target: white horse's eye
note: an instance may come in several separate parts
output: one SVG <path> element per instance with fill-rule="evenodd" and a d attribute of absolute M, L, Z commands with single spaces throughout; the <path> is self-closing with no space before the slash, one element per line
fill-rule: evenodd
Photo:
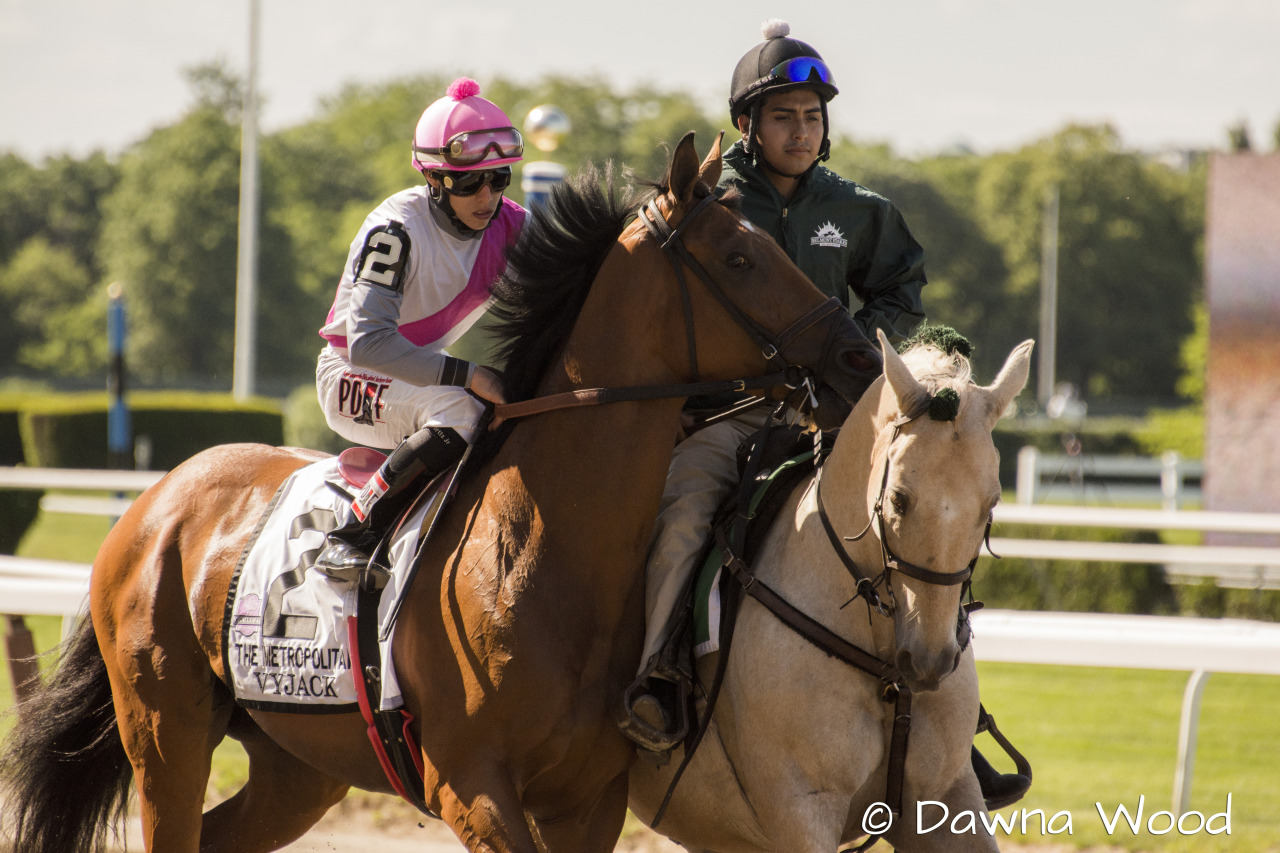
<path fill-rule="evenodd" d="M 893 508 L 899 515 L 905 514 L 910 505 L 910 498 L 906 493 L 894 490 L 889 496 L 890 502 Z"/>

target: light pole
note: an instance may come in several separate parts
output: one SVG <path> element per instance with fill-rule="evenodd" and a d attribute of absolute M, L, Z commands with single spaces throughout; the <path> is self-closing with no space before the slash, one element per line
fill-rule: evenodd
<path fill-rule="evenodd" d="M 1055 392 L 1056 377 L 1055 373 L 1056 361 L 1059 224 L 1059 188 L 1055 185 L 1047 192 L 1045 202 L 1042 240 L 1041 271 L 1040 337 L 1038 344 L 1038 400 L 1041 410 L 1046 409 Z"/>
<path fill-rule="evenodd" d="M 258 227 L 257 99 L 256 84 L 258 60 L 258 40 L 259 0 L 249 0 L 249 53 L 247 77 L 242 112 L 241 168 L 233 374 L 233 397 L 242 401 L 254 394 L 256 340 L 257 262 L 256 240 Z"/>

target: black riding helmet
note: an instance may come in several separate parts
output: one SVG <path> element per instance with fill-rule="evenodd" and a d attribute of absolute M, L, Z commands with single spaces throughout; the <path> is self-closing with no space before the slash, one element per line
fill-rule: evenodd
<path fill-rule="evenodd" d="M 759 111 L 765 94 L 803 87 L 811 88 L 818 93 L 822 104 L 823 136 L 817 161 L 826 160 L 830 154 L 829 125 L 826 103 L 838 93 L 833 76 L 818 52 L 808 44 L 789 37 L 790 25 L 784 20 L 770 19 L 762 24 L 761 30 L 765 40 L 751 49 L 740 59 L 733 73 L 729 101 L 731 119 L 736 127 L 740 116 L 749 115 L 749 125 L 744 147 L 748 154 L 757 154 L 752 150 Z"/>

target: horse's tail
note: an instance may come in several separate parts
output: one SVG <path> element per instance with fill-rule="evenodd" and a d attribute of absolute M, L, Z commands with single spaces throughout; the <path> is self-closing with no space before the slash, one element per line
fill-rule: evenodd
<path fill-rule="evenodd" d="M 132 773 L 118 730 L 107 671 L 90 620 L 86 617 L 73 635 L 63 644 L 57 672 L 16 708 L 17 719 L 0 755 L 0 799 L 15 853 L 65 853 L 105 849 L 108 829 L 118 826 L 127 807 Z"/>

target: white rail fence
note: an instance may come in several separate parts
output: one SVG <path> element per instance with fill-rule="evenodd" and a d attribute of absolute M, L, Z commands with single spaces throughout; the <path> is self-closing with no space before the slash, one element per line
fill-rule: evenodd
<path fill-rule="evenodd" d="M 1027 446 L 1018 451 L 1016 492 L 1018 504 L 1034 504 L 1048 496 L 1080 503 L 1091 501 L 1124 502 L 1159 500 L 1165 509 L 1178 509 L 1190 503 L 1197 504 L 1202 500 L 1201 482 L 1204 475 L 1203 462 L 1185 458 L 1173 451 L 1164 452 L 1160 458 L 1145 457 L 1044 454 L 1034 447 Z"/>
<path fill-rule="evenodd" d="M 1192 671 L 1183 700 L 1173 805 L 1180 813 L 1188 810 L 1194 765 L 1200 698 L 1210 672 L 1280 675 L 1280 625 L 1244 621 L 1104 614 L 1038 613 L 990 610 L 975 614 L 975 651 L 980 661 L 1160 669 Z M 1245 569 L 1253 587 L 1280 582 L 1280 548 L 1176 546 L 992 538 L 992 548 L 1000 555 L 1051 559 L 1155 563 L 1216 570 L 1229 581 L 1234 570 Z M 997 507 L 996 522 L 1263 534 L 1280 534 L 1280 515 L 1019 504 Z M 63 616 L 65 632 L 82 611 L 88 594 L 89 565 L 0 555 L 0 611 L 11 614 Z M 16 488 L 139 492 L 158 480 L 164 473 L 54 470 L 0 467 L 0 488 Z M 87 511 L 117 514 L 128 502 L 128 498 L 87 499 L 114 502 L 86 504 L 54 494 L 41 503 L 50 511 Z"/>

